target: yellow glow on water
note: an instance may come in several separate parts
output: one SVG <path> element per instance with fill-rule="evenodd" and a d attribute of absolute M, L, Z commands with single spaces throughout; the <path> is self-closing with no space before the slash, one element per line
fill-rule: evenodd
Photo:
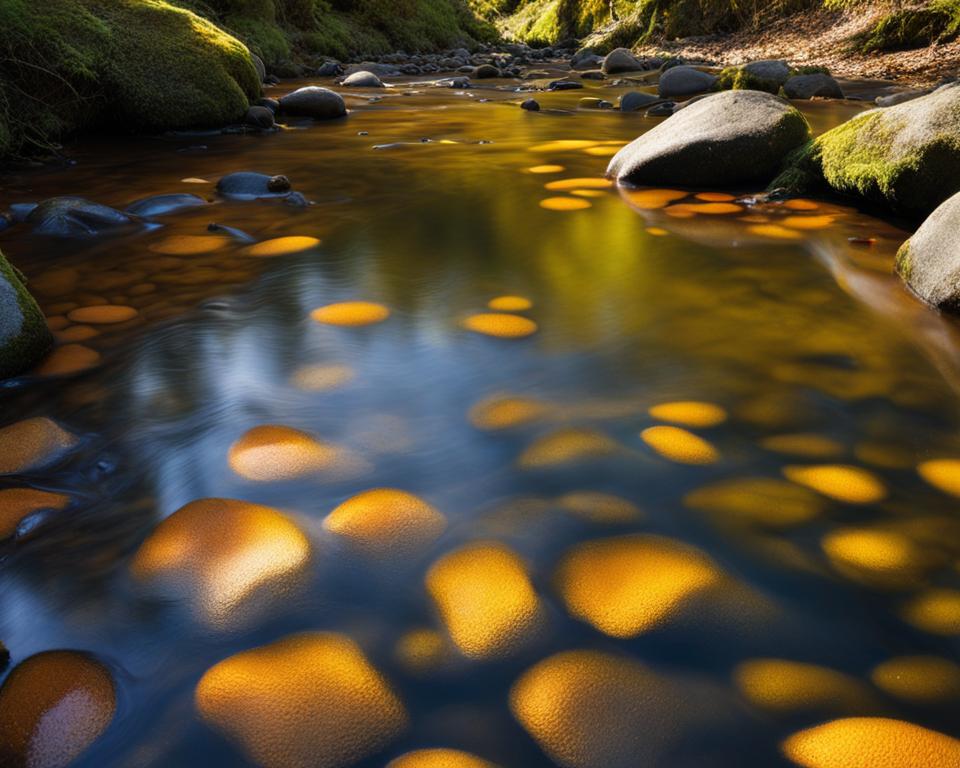
<path fill-rule="evenodd" d="M 608 456 L 617 452 L 620 448 L 619 444 L 604 434 L 595 430 L 574 428 L 563 428 L 550 433 L 538 439 L 526 448 L 519 458 L 518 463 L 521 468 L 528 469 L 550 467 Z"/>
<path fill-rule="evenodd" d="M 700 401 L 678 401 L 659 404 L 652 407 L 648 411 L 650 416 L 657 420 L 670 422 L 690 427 L 699 427 L 704 428 L 718 425 L 727 420 L 728 416 L 724 409 L 714 404 Z"/>
<path fill-rule="evenodd" d="M 530 638 L 540 621 L 540 603 L 527 574 L 525 564 L 511 549 L 494 542 L 480 542 L 468 545 L 444 556 L 431 566 L 426 577 L 426 586 L 454 643 L 464 655 L 476 659 L 486 659 L 508 655 Z"/>
<path fill-rule="evenodd" d="M 669 207 L 666 212 L 671 214 L 683 212 L 693 214 L 722 215 L 737 213 L 743 210 L 742 206 L 732 203 L 713 202 L 715 203 L 698 203 L 678 204 Z"/>
<path fill-rule="evenodd" d="M 552 181 L 545 184 L 545 189 L 552 191 L 566 191 L 580 189 L 596 189 L 600 190 L 612 188 L 613 182 L 608 179 L 601 177 L 580 177 L 578 178 L 571 178 Z"/>
<path fill-rule="evenodd" d="M 883 500 L 887 494 L 887 489 L 881 480 L 875 475 L 867 470 L 858 467 L 846 465 L 818 465 L 814 466 L 788 466 L 783 469 L 784 476 L 791 481 L 810 488 L 830 498 L 852 504 L 864 504 L 873 503 Z"/>
<path fill-rule="evenodd" d="M 541 165 L 533 166 L 526 169 L 529 173 L 536 174 L 551 174 L 563 172 L 566 168 L 562 165 L 552 164 L 543 164 Z"/>
<path fill-rule="evenodd" d="M 960 741 L 943 734 L 905 721 L 886 718 L 855 717 L 836 720 L 799 732 L 788 738 L 782 745 L 783 752 L 791 760 L 804 768 L 956 768 L 960 763 Z"/>
<path fill-rule="evenodd" d="M 921 594 L 907 603 L 903 610 L 903 617 L 907 622 L 924 631 L 934 635 L 953 636 L 960 636 L 960 591 L 946 588 L 934 588 Z"/>
<path fill-rule="evenodd" d="M 556 211 L 573 211 L 586 209 L 591 207 L 592 205 L 588 200 L 580 198 L 568 197 L 550 197 L 541 200 L 539 204 L 544 209 Z"/>
<path fill-rule="evenodd" d="M 735 196 L 727 193 L 715 192 L 702 192 L 695 195 L 696 199 L 707 202 L 730 202 L 736 199 Z"/>
<path fill-rule="evenodd" d="M 804 235 L 799 231 L 775 224 L 755 224 L 748 227 L 748 231 L 753 234 L 763 237 L 775 239 L 790 240 L 796 240 L 803 239 Z"/>
<path fill-rule="evenodd" d="M 100 331 L 89 325 L 73 325 L 55 333 L 54 336 L 58 342 L 63 343 L 85 341 L 100 335 Z"/>
<path fill-rule="evenodd" d="M 592 522 L 609 524 L 634 522 L 642 518 L 643 514 L 638 506 L 630 501 L 621 497 L 606 493 L 590 491 L 577 491 L 565 494 L 556 500 L 557 505 L 565 511 L 576 516 Z"/>
<path fill-rule="evenodd" d="M 623 145 L 618 145 L 616 146 L 603 146 L 589 147 L 582 150 L 585 154 L 592 156 L 609 157 L 615 155 Z"/>
<path fill-rule="evenodd" d="M 31 417 L 0 428 L 0 474 L 17 474 L 41 467 L 56 460 L 78 443 L 77 438 L 46 417 Z"/>
<path fill-rule="evenodd" d="M 530 147 L 529 151 L 537 153 L 546 153 L 563 152 L 579 150 L 598 145 L 600 142 L 588 140 L 569 139 L 565 140 L 556 140 L 536 145 Z"/>
<path fill-rule="evenodd" d="M 390 315 L 390 309 L 378 303 L 363 301 L 349 301 L 331 304 L 316 309 L 311 312 L 311 317 L 314 321 L 324 324 L 349 327 L 370 325 L 385 321 Z"/>
<path fill-rule="evenodd" d="M 228 457 L 229 463 L 234 472 L 247 480 L 265 482 L 291 479 L 318 472 L 330 472 L 341 476 L 358 474 L 364 463 L 347 450 L 336 445 L 319 441 L 307 433 L 283 425 L 260 425 L 249 430 L 230 446 Z"/>
<path fill-rule="evenodd" d="M 824 501 L 810 490 L 782 480 L 767 478 L 738 478 L 723 481 L 694 490 L 685 496 L 684 503 L 688 507 L 716 514 L 739 523 L 747 523 L 775 527 L 791 526 L 807 522 L 819 516 L 824 509 Z"/>
<path fill-rule="evenodd" d="M 0 761 L 6 766 L 21 768 L 67 768 L 107 729 L 114 717 L 116 706 L 116 694 L 113 680 L 107 668 L 86 654 L 70 651 L 46 651 L 23 660 L 9 675 L 0 689 Z"/>
<path fill-rule="evenodd" d="M 656 210 L 664 208 L 670 203 L 687 197 L 689 193 L 682 191 L 666 189 L 641 189 L 639 190 L 622 190 L 622 194 L 626 197 L 632 206 L 641 210 Z"/>
<path fill-rule="evenodd" d="M 68 313 L 68 319 L 74 323 L 101 324 L 112 324 L 125 322 L 137 317 L 139 313 L 134 307 L 113 305 L 100 305 L 98 306 L 91 306 L 75 309 Z"/>
<path fill-rule="evenodd" d="M 714 463 L 720 459 L 719 453 L 712 444 L 700 437 L 682 428 L 670 426 L 654 426 L 641 431 L 641 438 L 655 451 L 664 458 L 678 463 L 694 465 L 701 465 Z"/>
<path fill-rule="evenodd" d="M 960 459 L 950 459 L 946 458 L 929 460 L 921 463 L 917 468 L 920 475 L 927 483 L 950 495 L 960 497 Z"/>
<path fill-rule="evenodd" d="M 195 705 L 202 719 L 241 748 L 252 761 L 266 768 L 343 768 L 383 749 L 406 729 L 409 720 L 403 705 L 379 672 L 350 638 L 337 633 L 305 632 L 231 656 L 208 670 L 198 683 L 195 694 Z"/>
<path fill-rule="evenodd" d="M 866 580 L 895 583 L 916 578 L 928 564 L 923 552 L 917 545 L 904 535 L 891 531 L 856 528 L 843 528 L 832 532 L 823 537 L 822 546 L 834 567 L 842 573 Z"/>
<path fill-rule="evenodd" d="M 469 753 L 450 749 L 425 749 L 410 752 L 387 763 L 387 768 L 497 768 L 496 765 Z"/>
<path fill-rule="evenodd" d="M 100 353 L 93 349 L 84 345 L 73 343 L 69 343 L 55 348 L 33 371 L 34 374 L 42 377 L 65 376 L 81 372 L 90 369 L 99 365 L 102 359 Z"/>
<path fill-rule="evenodd" d="M 811 211 L 819 209 L 820 205 L 810 200 L 797 198 L 785 201 L 782 205 L 785 209 L 796 211 Z"/>
<path fill-rule="evenodd" d="M 321 241 L 315 237 L 303 236 L 289 236 L 271 239 L 248 246 L 245 251 L 248 255 L 256 257 L 270 257 L 293 254 L 305 251 L 320 245 Z"/>
<path fill-rule="evenodd" d="M 167 255 L 196 255 L 216 252 L 226 247 L 230 242 L 229 238 L 216 235 L 174 235 L 166 238 L 159 242 L 151 244 L 148 248 L 151 252 Z"/>
<path fill-rule="evenodd" d="M 719 583 L 724 576 L 714 562 L 700 551 L 663 537 L 648 535 L 631 535 L 582 543 L 572 548 L 563 559 L 557 570 L 556 581 L 568 610 L 573 616 L 614 637 L 623 638 L 633 637 L 663 624 L 692 597 Z"/>
<path fill-rule="evenodd" d="M 782 226 L 800 230 L 813 230 L 829 228 L 836 220 L 836 216 L 826 215 L 820 215 L 816 216 L 788 216 L 781 220 Z"/>
<path fill-rule="evenodd" d="M 0 490 L 0 541 L 13 536 L 22 520 L 33 513 L 45 510 L 62 510 L 69 504 L 70 499 L 67 495 L 48 492 L 31 488 L 10 488 Z"/>
<path fill-rule="evenodd" d="M 351 382 L 355 377 L 355 372 L 350 366 L 339 364 L 320 364 L 305 366 L 297 369 L 291 377 L 291 384 L 295 387 L 304 391 L 315 392 L 328 391 L 337 389 Z"/>
<path fill-rule="evenodd" d="M 446 659 L 447 645 L 443 636 L 437 630 L 422 628 L 409 631 L 402 635 L 395 646 L 394 654 L 398 661 L 409 671 L 416 673 L 427 672 L 441 665 Z"/>
<path fill-rule="evenodd" d="M 605 191 L 597 189 L 575 189 L 570 191 L 570 194 L 580 197 L 587 198 L 596 198 L 603 197 L 606 193 Z"/>
<path fill-rule="evenodd" d="M 468 416 L 470 421 L 476 428 L 484 430 L 497 430 L 511 428 L 528 424 L 541 420 L 550 412 L 550 406 L 543 402 L 532 398 L 506 395 L 496 395 L 480 401 L 471 407 Z"/>
<path fill-rule="evenodd" d="M 388 488 L 379 488 L 362 492 L 344 501 L 325 518 L 323 525 L 325 529 L 348 540 L 355 545 L 367 551 L 377 554 L 386 554 L 393 550 L 402 553 L 428 546 L 442 534 L 446 526 L 446 518 L 434 507 L 415 495 L 400 490 Z"/>
<path fill-rule="evenodd" d="M 490 312 L 474 314 L 464 319 L 462 324 L 464 328 L 473 332 L 488 336 L 507 339 L 525 338 L 537 332 L 538 326 L 534 321 L 526 317 L 511 314 Z"/>
<path fill-rule="evenodd" d="M 648 227 L 645 231 L 649 234 L 655 236 L 665 236 L 669 234 L 668 230 L 658 227 Z"/>
<path fill-rule="evenodd" d="M 919 704 L 927 704 L 960 699 L 960 665 L 950 660 L 934 656 L 903 656 L 890 659 L 876 666 L 871 674 L 871 679 L 876 686 L 891 695 L 903 700 Z"/>
<path fill-rule="evenodd" d="M 501 312 L 517 312 L 526 311 L 532 308 L 533 302 L 529 299 L 525 297 L 516 295 L 504 295 L 493 298 L 489 301 L 487 307 L 493 310 Z"/>
<path fill-rule="evenodd" d="M 781 714 L 799 711 L 826 711 L 838 713 L 876 708 L 869 688 L 857 678 L 832 669 L 812 664 L 780 659 L 755 659 L 739 664 L 734 671 L 734 681 L 744 697 L 757 707 Z"/>
<path fill-rule="evenodd" d="M 844 448 L 841 444 L 831 438 L 813 433 L 794 433 L 771 436 L 761 440 L 761 445 L 766 449 L 774 452 L 810 458 L 828 459 L 837 457 L 843 454 Z"/>
<path fill-rule="evenodd" d="M 306 566 L 312 553 L 309 541 L 295 523 L 273 508 L 229 499 L 202 499 L 186 505 L 161 522 L 136 553 L 130 567 L 134 578 L 161 594 L 187 602 L 202 620 L 215 627 L 231 627 L 244 618 L 242 611 L 256 600 L 281 598 Z"/>

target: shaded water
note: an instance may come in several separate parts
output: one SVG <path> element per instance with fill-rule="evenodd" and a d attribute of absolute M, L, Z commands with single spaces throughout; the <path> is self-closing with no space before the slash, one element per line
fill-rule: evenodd
<path fill-rule="evenodd" d="M 285 174 L 316 206 L 227 202 L 166 217 L 159 228 L 87 244 L 44 240 L 14 229 L 1 238 L 5 253 L 27 274 L 50 317 L 105 303 L 136 307 L 137 318 L 65 337 L 99 354 L 99 364 L 75 375 L 26 377 L 1 393 L 2 425 L 47 416 L 80 438 L 57 462 L 0 479 L 1 488 L 35 487 L 69 496 L 69 507 L 26 518 L 0 569 L 0 636 L 16 663 L 51 648 L 89 651 L 108 668 L 117 691 L 116 713 L 104 734 L 76 759 L 79 766 L 382 765 L 410 750 L 436 746 L 466 750 L 503 766 L 780 766 L 784 739 L 803 728 L 851 714 L 893 717 L 959 737 L 960 561 L 956 467 L 922 462 L 959 457 L 955 329 L 911 299 L 889 274 L 902 231 L 850 209 L 823 202 L 804 210 L 607 189 L 597 181 L 615 148 L 656 123 L 637 116 L 574 109 L 583 91 L 538 96 L 544 106 L 570 111 L 522 113 L 513 93 L 393 88 L 377 103 L 355 94 L 346 122 L 298 126 L 276 135 L 89 142 L 75 149 L 76 167 L 7 179 L 3 204 L 75 193 L 117 206 L 146 195 L 183 190 L 213 196 L 213 181 L 235 169 Z M 463 321 L 503 294 L 529 298 L 537 333 L 516 340 L 466 331 Z M 317 248 L 263 259 L 234 241 L 171 241 L 174 236 L 205 236 L 208 221 L 241 228 L 260 240 L 289 235 L 322 238 Z M 433 506 L 399 519 L 396 499 L 328 520 L 331 510 L 356 493 L 382 487 L 403 489 Z M 349 328 L 314 321 L 311 311 L 342 300 L 378 302 L 391 312 L 381 323 Z M 236 499 L 282 510 L 285 519 L 246 509 L 231 528 L 216 505 L 170 519 L 163 541 L 150 536 L 176 509 L 205 497 Z M 316 629 L 337 634 L 314 643 L 207 671 L 239 652 Z M 818 131 L 847 118 L 856 106 L 815 104 L 806 108 Z M 896 660 L 916 655 L 940 659 L 911 682 Z M 238 444 L 248 429 L 275 424 L 310 433 L 260 432 Z M 718 407 L 650 409 L 676 401 L 702 401 Z M 70 346 L 57 368 L 93 356 Z M 349 637 L 383 679 L 354 658 Z"/>

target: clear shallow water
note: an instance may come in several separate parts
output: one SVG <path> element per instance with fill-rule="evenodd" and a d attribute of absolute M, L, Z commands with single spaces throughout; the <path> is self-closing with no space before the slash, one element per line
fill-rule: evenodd
<path fill-rule="evenodd" d="M 354 96 L 349 120 L 266 136 L 91 142 L 77 148 L 75 168 L 8 179 L 2 203 L 76 193 L 116 206 L 162 191 L 213 194 L 212 182 L 234 169 L 284 174 L 317 206 L 300 210 L 276 202 L 226 203 L 166 217 L 161 228 L 90 244 L 38 239 L 19 229 L 4 234 L 1 247 L 28 274 L 49 316 L 104 302 L 136 307 L 139 316 L 78 342 L 101 355 L 100 364 L 73 377 L 29 377 L 2 393 L 2 425 L 46 415 L 81 439 L 60 462 L 0 479 L 3 489 L 30 486 L 68 495 L 71 503 L 8 545 L 0 576 L 0 636 L 16 663 L 46 649 L 88 650 L 110 670 L 117 690 L 116 713 L 105 733 L 76 760 L 79 766 L 256 765 L 263 734 L 194 693 L 203 674 L 231 655 L 304 631 L 334 632 L 355 642 L 404 707 L 406 725 L 393 722 L 377 696 L 330 724 L 294 714 L 282 756 L 324 753 L 333 765 L 379 766 L 415 748 L 460 748 L 503 765 L 790 766 L 779 745 L 798 730 L 840 717 L 880 714 L 960 737 L 956 691 L 935 696 L 927 673 L 906 698 L 874 671 L 887 660 L 920 655 L 957 662 L 960 548 L 955 499 L 918 476 L 925 460 L 959 457 L 955 327 L 919 306 L 888 273 L 903 231 L 849 209 L 822 202 L 809 211 L 774 205 L 716 213 L 730 202 L 660 197 L 592 187 L 615 148 L 655 123 L 636 116 L 588 111 L 524 114 L 504 91 L 391 90 L 377 104 Z M 210 497 L 239 499 L 281 510 L 302 534 L 251 521 L 241 533 L 283 545 L 267 560 L 216 560 L 219 539 L 200 524 L 150 560 L 159 567 L 202 570 L 201 585 L 150 590 L 136 564 L 144 542 L 177 508 Z M 410 544 L 379 516 L 355 541 L 323 524 L 332 509 L 356 493 L 379 487 L 401 488 L 426 500 L 447 519 L 445 528 Z M 245 479 L 231 447 L 250 429 L 266 424 L 292 426 L 337 448 L 333 468 L 290 437 L 287 456 L 252 459 L 256 467 L 318 462 L 315 472 L 268 482 Z M 719 405 L 727 419 L 688 430 L 710 442 L 709 464 L 680 464 L 656 453 L 654 405 L 691 400 Z M 243 229 L 259 239 L 291 235 L 321 237 L 323 245 L 297 254 L 258 259 L 232 241 L 206 253 L 172 254 L 171 236 L 204 236 L 210 220 Z M 462 321 L 502 294 L 528 297 L 538 333 L 523 339 L 495 339 L 464 330 Z M 311 310 L 350 299 L 383 303 L 392 314 L 378 325 L 347 328 L 316 323 Z M 276 678 L 280 701 L 292 700 L 301 660 L 278 659 L 251 670 L 257 680 Z M 476 404 L 507 394 L 530 420 L 507 428 Z M 810 122 L 823 131 L 857 107 L 813 105 Z M 810 476 L 796 467 L 852 465 L 871 475 Z M 583 91 L 538 96 L 545 107 L 574 108 Z M 547 210 L 539 202 L 556 197 L 590 203 L 579 210 Z M 324 391 L 307 391 L 300 368 L 316 365 Z M 336 759 L 339 729 L 363 746 Z M 322 669 L 337 667 L 343 653 L 316 650 Z M 543 185 L 576 177 L 579 194 Z"/>

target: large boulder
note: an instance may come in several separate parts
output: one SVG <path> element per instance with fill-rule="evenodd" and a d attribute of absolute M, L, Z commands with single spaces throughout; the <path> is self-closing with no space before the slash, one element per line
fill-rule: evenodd
<path fill-rule="evenodd" d="M 763 80 L 772 81 L 782 85 L 787 82 L 791 74 L 791 70 L 788 64 L 781 60 L 762 60 L 751 62 L 743 66 L 743 70 L 748 76 Z"/>
<path fill-rule="evenodd" d="M 0 252 L 0 379 L 16 375 L 34 366 L 51 347 L 53 339 L 42 312 L 26 288 L 22 277 Z"/>
<path fill-rule="evenodd" d="M 129 216 L 113 208 L 78 197 L 70 196 L 63 196 L 48 199 L 41 202 L 26 216 L 26 221 L 32 228 L 34 233 L 58 237 L 92 237 L 133 223 Z"/>
<path fill-rule="evenodd" d="M 678 112 L 619 151 L 612 159 L 606 173 L 619 181 L 635 184 L 701 186 L 726 186 L 771 178 L 780 167 L 785 156 L 809 140 L 810 128 L 802 114 L 784 100 L 767 93 L 755 91 L 725 91 L 704 98 Z"/>
<path fill-rule="evenodd" d="M 642 70 L 646 68 L 644 64 L 632 54 L 630 50 L 626 48 L 617 48 L 609 53 L 603 60 L 602 68 L 603 74 L 612 74 Z"/>
<path fill-rule="evenodd" d="M 366 71 L 359 71 L 351 74 L 344 78 L 340 85 L 346 87 L 369 88 L 383 88 L 384 84 L 378 76 L 372 72 Z"/>
<path fill-rule="evenodd" d="M 823 134 L 793 155 L 784 171 L 772 184 L 795 194 L 805 193 L 823 186 L 837 192 L 881 203 L 908 214 L 927 214 L 960 189 L 960 83 L 950 83 L 925 96 L 894 106 L 869 110 Z"/>
<path fill-rule="evenodd" d="M 908 241 L 901 246 L 896 258 L 896 271 L 915 293 L 925 301 L 939 308 L 955 311 L 960 310 L 960 192 L 949 198 L 932 213 Z"/>
<path fill-rule="evenodd" d="M 661 97 L 674 97 L 691 95 L 711 90 L 718 80 L 715 76 L 687 65 L 682 65 L 669 68 L 659 77 L 658 92 Z"/>
<path fill-rule="evenodd" d="M 839 84 L 832 76 L 822 73 L 813 73 L 815 74 L 798 75 L 789 78 L 783 86 L 784 95 L 791 99 L 805 100 L 815 98 L 832 98 L 841 99 L 845 97 Z"/>
<path fill-rule="evenodd" d="M 339 94 L 329 89 L 317 86 L 307 86 L 298 89 L 280 98 L 280 109 L 282 113 L 292 116 L 307 117 L 319 120 L 333 119 L 345 116 L 347 112 L 344 100 Z"/>

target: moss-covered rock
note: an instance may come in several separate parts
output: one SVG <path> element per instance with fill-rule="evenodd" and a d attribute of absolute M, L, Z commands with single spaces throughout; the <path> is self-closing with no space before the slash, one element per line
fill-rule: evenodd
<path fill-rule="evenodd" d="M 771 185 L 797 194 L 813 191 L 819 187 L 885 204 L 896 210 L 911 214 L 928 214 L 948 197 L 960 190 L 960 83 L 945 85 L 926 96 L 895 106 L 867 111 L 825 133 L 796 152 L 789 158 L 784 171 Z"/>
<path fill-rule="evenodd" d="M 53 340 L 41 310 L 27 290 L 21 275 L 0 252 L 0 379 L 16 375 L 30 368 L 39 361 L 52 345 Z"/>
<path fill-rule="evenodd" d="M 76 130 L 100 124 L 139 130 L 157 130 L 220 126 L 243 117 L 250 99 L 259 95 L 259 80 L 247 47 L 210 22 L 190 12 L 160 0 L 3 0 L 0 4 L 0 125 L 6 125 L 6 152 L 14 152 L 26 146 L 45 147 Z"/>
<path fill-rule="evenodd" d="M 884 16 L 874 27 L 857 39 L 859 49 L 865 53 L 908 49 L 926 46 L 938 42 L 945 42 L 956 38 L 960 30 L 960 0 L 935 0 L 922 6 L 901 9 Z"/>
<path fill-rule="evenodd" d="M 925 221 L 909 240 L 902 245 L 897 254 L 895 265 L 897 272 L 913 291 L 925 301 L 939 308 L 954 311 L 960 310 L 960 193 L 943 202 Z"/>

